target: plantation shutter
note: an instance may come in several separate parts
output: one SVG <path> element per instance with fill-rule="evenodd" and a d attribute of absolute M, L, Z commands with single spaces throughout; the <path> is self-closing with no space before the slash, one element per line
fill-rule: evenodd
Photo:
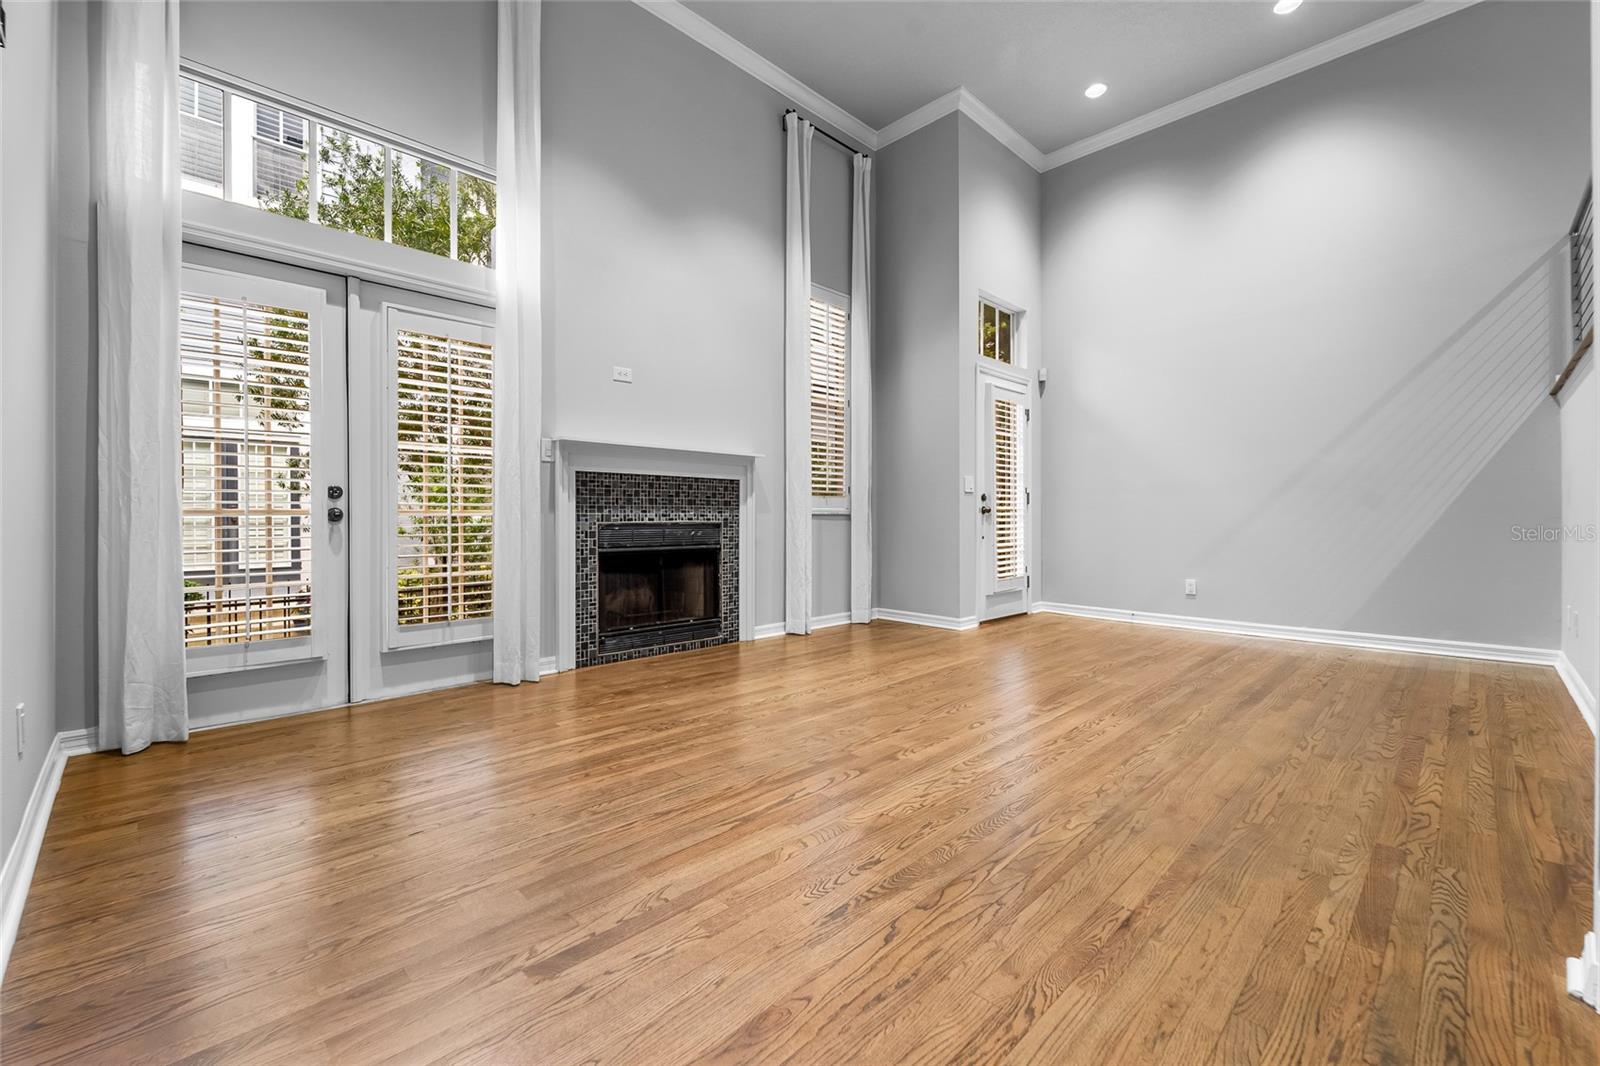
<path fill-rule="evenodd" d="M 846 452 L 848 407 L 846 391 L 849 314 L 844 304 L 814 294 L 810 303 L 810 360 L 811 466 L 812 496 L 844 501 L 848 491 Z"/>
<path fill-rule="evenodd" d="M 1019 578 L 1023 575 L 1025 511 L 1022 465 L 1023 455 L 1023 413 L 1021 403 L 996 394 L 993 404 L 994 428 L 994 530 L 996 581 L 1006 581 Z"/>
<path fill-rule="evenodd" d="M 311 556 L 311 361 L 309 312 L 186 292 L 180 298 L 182 517 L 185 647 L 260 642 L 310 636 L 312 615 Z"/>
<path fill-rule="evenodd" d="M 394 561 L 395 623 L 399 629 L 433 626 L 449 629 L 452 624 L 493 618 L 493 345 L 487 341 L 401 328 L 394 332 L 395 522 Z"/>

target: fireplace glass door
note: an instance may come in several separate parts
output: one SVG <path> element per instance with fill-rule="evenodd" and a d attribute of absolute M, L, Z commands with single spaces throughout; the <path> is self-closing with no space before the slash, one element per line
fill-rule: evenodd
<path fill-rule="evenodd" d="M 598 591 L 598 631 L 601 652 L 641 648 L 715 636 L 720 630 L 720 526 L 714 523 L 620 523 L 600 528 Z"/>

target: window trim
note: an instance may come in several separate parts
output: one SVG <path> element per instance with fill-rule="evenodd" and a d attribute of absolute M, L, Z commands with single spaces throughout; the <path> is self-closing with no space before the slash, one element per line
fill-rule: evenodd
<path fill-rule="evenodd" d="M 383 514 L 384 537 L 383 580 L 379 592 L 379 612 L 383 620 L 382 653 L 483 642 L 493 638 L 494 617 L 401 626 L 398 619 L 397 573 L 398 531 L 396 517 L 398 510 L 398 459 L 396 454 L 397 334 L 402 329 L 435 334 L 448 333 L 457 340 L 494 344 L 495 328 L 481 321 L 404 304 L 385 302 L 381 307 L 383 353 L 381 371 L 383 377 L 382 442 Z"/>
<path fill-rule="evenodd" d="M 182 204 L 183 240 L 189 243 L 398 288 L 491 309 L 496 305 L 492 269 L 322 226 L 308 226 L 306 222 L 192 190 L 184 190 Z"/>
<path fill-rule="evenodd" d="M 851 310 L 850 296 L 814 282 L 810 291 L 810 299 L 842 309 L 846 316 L 847 324 L 844 366 L 845 398 L 844 417 L 845 421 L 844 472 L 845 491 L 843 496 L 811 496 L 813 516 L 848 516 L 851 512 L 853 481 L 850 459 L 850 437 L 851 403 L 850 374 L 851 354 L 848 326 Z"/>
<path fill-rule="evenodd" d="M 980 366 L 1026 371 L 1029 366 L 1026 327 L 1028 314 L 1025 308 L 1000 298 L 985 290 L 979 289 L 977 293 L 977 320 L 978 328 L 975 357 Z M 1012 319 L 1012 362 L 1001 362 L 997 356 L 992 358 L 983 354 L 982 335 L 982 309 L 986 304 L 1009 314 Z"/>

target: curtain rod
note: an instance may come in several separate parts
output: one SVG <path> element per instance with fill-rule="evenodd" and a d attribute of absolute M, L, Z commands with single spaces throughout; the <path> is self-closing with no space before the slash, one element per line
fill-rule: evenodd
<path fill-rule="evenodd" d="M 853 155 L 861 155 L 865 158 L 872 158 L 867 153 L 859 150 L 848 143 L 813 124 L 814 131 L 824 137 L 838 145 Z M 790 114 L 800 114 L 796 109 L 790 108 L 783 112 L 784 119 Z M 784 129 L 784 123 L 781 117 L 780 122 L 780 129 Z"/>

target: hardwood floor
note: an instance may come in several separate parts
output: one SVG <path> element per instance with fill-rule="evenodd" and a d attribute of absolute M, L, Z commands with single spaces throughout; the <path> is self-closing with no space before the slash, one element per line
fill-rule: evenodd
<path fill-rule="evenodd" d="M 1232 638 L 1039 615 L 954 634 L 884 622 L 583 671 L 515 689 L 484 686 L 200 734 L 187 745 L 70 761 L 5 984 L 0 1041 L 7 1063 L 70 1062 L 988 1063 L 1597 1063 L 1600 1017 L 1563 994 L 1563 956 L 1576 950 L 1589 919 L 1590 736 L 1551 669 Z"/>

